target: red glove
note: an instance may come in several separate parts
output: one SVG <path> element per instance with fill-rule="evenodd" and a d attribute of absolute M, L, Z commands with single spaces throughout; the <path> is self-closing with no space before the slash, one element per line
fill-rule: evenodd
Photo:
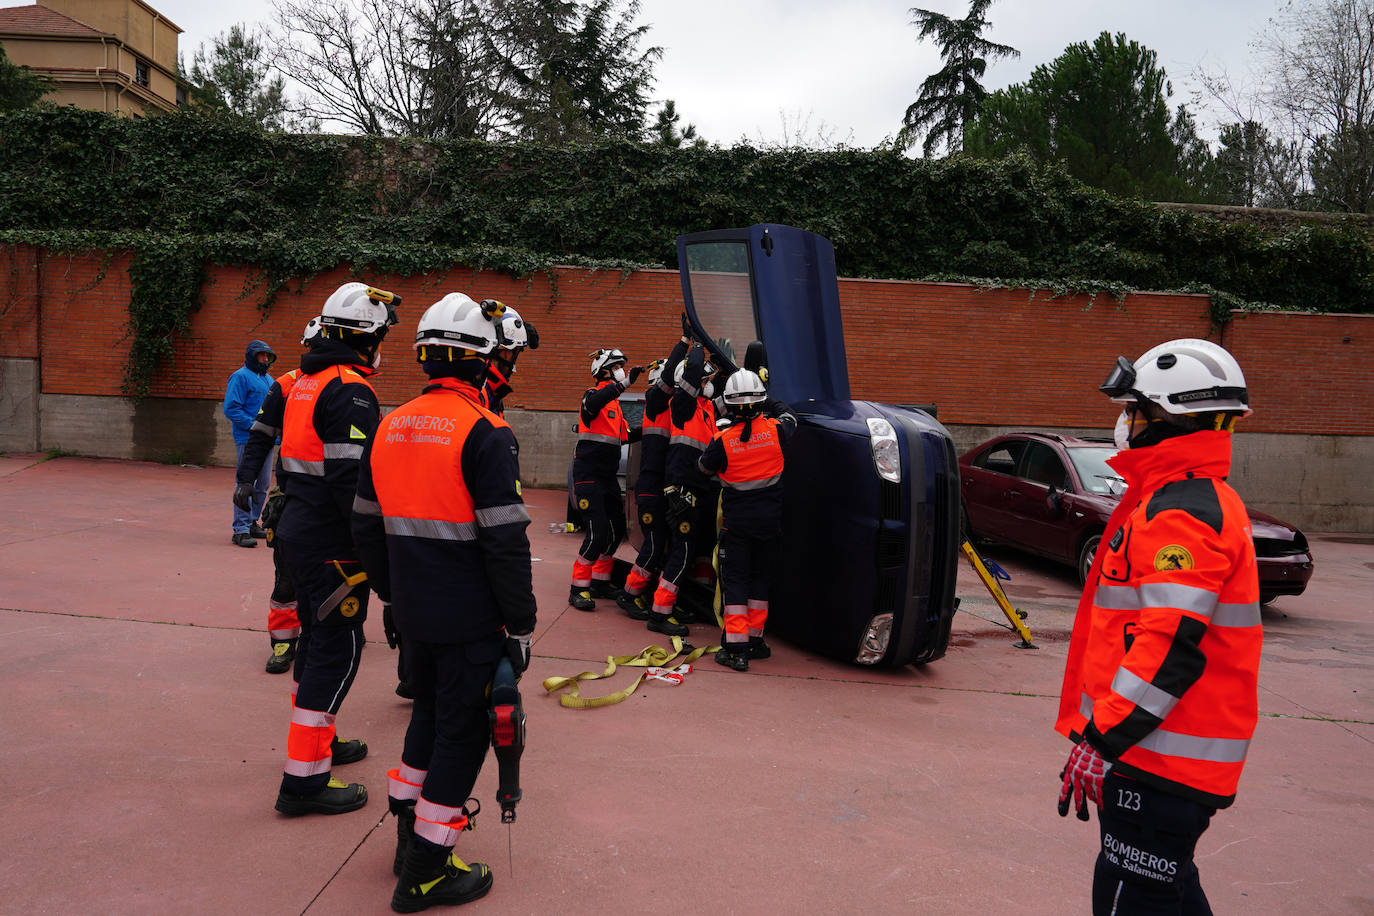
<path fill-rule="evenodd" d="M 1087 741 L 1081 741 L 1072 751 L 1065 766 L 1060 775 L 1063 780 L 1058 803 L 1058 814 L 1066 817 L 1072 793 L 1078 819 L 1084 821 L 1090 820 L 1087 802 L 1092 802 L 1100 808 L 1102 803 L 1102 786 L 1104 778 L 1111 769 L 1112 763 L 1108 761 Z"/>

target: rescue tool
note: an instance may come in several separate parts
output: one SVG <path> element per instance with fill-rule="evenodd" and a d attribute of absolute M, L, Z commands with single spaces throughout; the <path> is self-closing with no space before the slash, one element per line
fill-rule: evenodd
<path fill-rule="evenodd" d="M 1026 612 L 1013 608 L 998 580 L 997 576 L 990 571 L 988 565 L 975 550 L 969 540 L 965 539 L 960 546 L 969 562 L 1012 626 L 1022 636 L 1021 640 L 1013 645 L 1018 648 L 1038 648 L 1033 644 L 1031 634 L 1024 621 Z"/>

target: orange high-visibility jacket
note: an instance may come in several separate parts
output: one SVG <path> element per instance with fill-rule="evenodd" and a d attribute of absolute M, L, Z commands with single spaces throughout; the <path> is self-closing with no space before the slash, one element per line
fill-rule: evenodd
<path fill-rule="evenodd" d="M 397 626 L 406 637 L 429 642 L 461 642 L 491 634 L 505 625 L 518 634 L 532 631 L 536 620 L 527 529 L 529 516 L 518 491 L 518 445 L 506 421 L 480 406 L 480 392 L 467 382 L 441 377 L 426 387 L 421 395 L 389 413 L 382 421 L 362 463 L 353 510 L 353 535 L 374 591 L 393 606 Z"/>
<path fill-rule="evenodd" d="M 1116 769 L 1159 788 L 1218 808 L 1231 804 L 1257 719 L 1257 681 L 1262 639 L 1256 560 L 1248 516 L 1242 501 L 1224 480 L 1230 469 L 1231 439 L 1228 432 L 1202 431 L 1120 453 L 1108 462 L 1127 481 L 1128 489 L 1103 534 L 1074 623 L 1056 729 L 1074 739 L 1084 738 L 1115 762 Z"/>

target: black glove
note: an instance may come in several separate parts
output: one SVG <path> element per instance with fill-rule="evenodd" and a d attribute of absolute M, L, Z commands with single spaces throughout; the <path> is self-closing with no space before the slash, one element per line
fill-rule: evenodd
<path fill-rule="evenodd" d="M 512 663 L 513 668 L 517 677 L 529 667 L 532 633 L 525 634 L 508 634 L 506 640 L 506 652 Z"/>
<path fill-rule="evenodd" d="M 694 337 L 694 332 L 689 318 L 685 311 L 681 313 L 682 334 L 683 338 L 689 341 Z"/>
<path fill-rule="evenodd" d="M 246 512 L 251 511 L 252 502 L 254 493 L 254 483 L 236 483 L 236 485 L 233 496 L 233 503 L 236 508 Z"/>
<path fill-rule="evenodd" d="M 282 516 L 286 500 L 285 494 L 278 491 L 269 497 L 266 502 L 261 517 L 261 524 L 266 529 L 271 530 L 276 528 Z"/>
<path fill-rule="evenodd" d="M 630 385 L 634 385 L 636 381 L 645 371 L 645 367 L 641 366 L 631 366 L 628 371 L 628 381 Z"/>
<path fill-rule="evenodd" d="M 389 648 L 396 649 L 399 647 L 399 636 L 395 626 L 394 618 L 392 610 L 392 605 L 388 602 L 383 602 L 382 616 L 384 632 Z"/>

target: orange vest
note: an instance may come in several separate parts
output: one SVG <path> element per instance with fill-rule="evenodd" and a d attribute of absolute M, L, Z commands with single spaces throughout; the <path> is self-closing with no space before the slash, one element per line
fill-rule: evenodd
<path fill-rule="evenodd" d="M 373 389 L 367 379 L 351 367 L 344 365 L 332 365 L 318 372 L 299 376 L 292 385 L 286 401 L 283 422 L 282 442 L 279 455 L 281 467 L 285 471 L 319 477 L 324 476 L 324 459 L 360 458 L 363 450 L 362 443 L 323 443 L 314 427 L 314 413 L 318 396 L 330 381 L 337 379 L 344 384 L 361 384 Z"/>
<path fill-rule="evenodd" d="M 726 453 L 726 466 L 718 475 L 723 486 L 742 491 L 762 489 L 780 483 L 784 463 L 780 436 L 778 432 L 779 421 L 773 418 L 756 417 L 747 422 L 751 428 L 748 442 L 740 440 L 746 423 L 737 423 L 720 432 L 719 437 Z"/>
<path fill-rule="evenodd" d="M 696 409 L 685 425 L 679 427 L 670 421 L 671 436 L 669 441 L 671 445 L 687 445 L 698 451 L 704 451 L 715 436 L 715 411 L 713 403 L 704 397 L 698 397 Z"/>
<path fill-rule="evenodd" d="M 464 444 L 474 425 L 484 416 L 495 428 L 508 428 L 507 422 L 480 405 L 480 392 L 469 384 L 446 378 L 436 380 L 424 394 L 385 415 L 376 433 L 371 458 L 372 479 L 388 535 L 418 537 L 449 541 L 475 541 L 478 526 L 474 502 L 462 474 L 461 459 Z M 439 394 L 440 388 L 452 395 Z"/>
<path fill-rule="evenodd" d="M 298 367 L 277 378 L 276 382 L 280 387 L 282 392 L 283 398 L 289 398 L 291 390 L 295 383 L 302 375 L 302 370 Z"/>
<path fill-rule="evenodd" d="M 1216 808 L 1232 802 L 1257 718 L 1257 681 L 1262 639 L 1257 569 L 1248 515 L 1238 495 L 1223 481 L 1230 468 L 1230 433 L 1204 431 L 1119 454 L 1108 462 L 1126 479 L 1129 488 L 1103 534 L 1073 626 L 1056 730 L 1075 739 L 1091 726 L 1109 746 L 1129 740 L 1114 764 L 1120 771 Z"/>
<path fill-rule="evenodd" d="M 594 418 L 590 424 L 584 423 L 579 411 L 578 440 L 604 443 L 618 446 L 622 443 L 628 441 L 628 425 L 619 404 L 619 399 L 613 399 Z M 616 383 L 610 379 L 601 381 L 593 390 L 600 389 Z"/>

